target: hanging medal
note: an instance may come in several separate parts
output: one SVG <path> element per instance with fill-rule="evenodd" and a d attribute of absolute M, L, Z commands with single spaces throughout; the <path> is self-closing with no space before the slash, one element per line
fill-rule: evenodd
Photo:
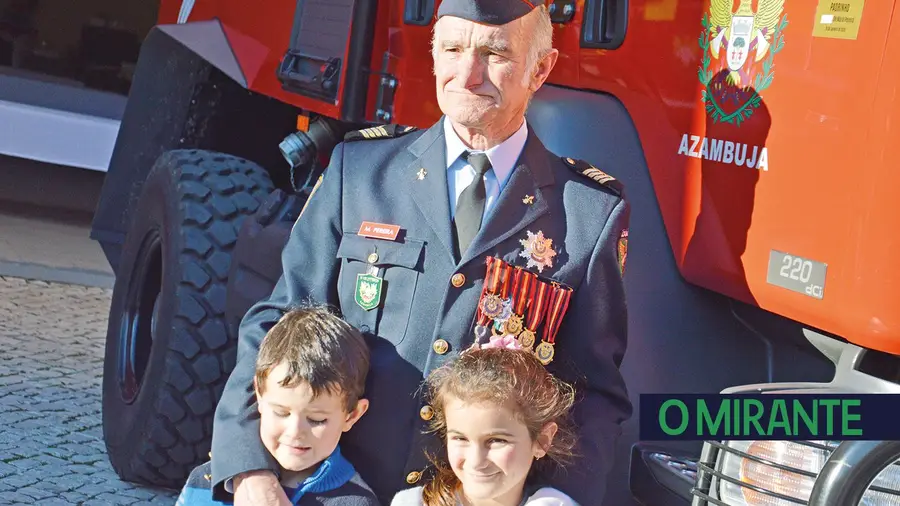
<path fill-rule="evenodd" d="M 554 346 L 556 337 L 567 309 L 573 289 L 556 284 L 553 284 L 548 305 L 547 323 L 544 329 L 542 341 L 535 350 L 535 355 L 542 364 L 547 365 L 553 360 L 555 352 Z"/>
<path fill-rule="evenodd" d="M 525 327 L 518 336 L 521 345 L 525 348 L 531 350 L 536 340 L 536 332 L 544 317 L 547 311 L 550 289 L 549 285 L 541 281 L 535 276 L 532 283 L 531 295 L 528 308 L 528 313 L 524 323 Z"/>
<path fill-rule="evenodd" d="M 512 302 L 510 296 L 510 291 L 513 279 L 514 267 L 508 263 L 498 258 L 496 261 L 499 265 L 495 268 L 499 270 L 499 277 L 500 281 L 497 295 L 499 299 L 501 307 L 499 313 L 493 317 L 494 322 L 491 328 L 491 333 L 495 336 L 503 335 L 506 322 L 512 315 Z"/>
<path fill-rule="evenodd" d="M 380 275 L 381 271 L 375 264 L 378 259 L 377 248 L 367 258 L 367 265 L 366 272 L 357 274 L 356 284 L 354 297 L 356 302 L 363 310 L 368 311 L 374 309 L 380 305 L 383 293 L 383 279 Z"/>
<path fill-rule="evenodd" d="M 506 334 L 510 334 L 517 337 L 524 329 L 524 321 L 525 312 L 531 299 L 537 277 L 534 273 L 523 269 L 519 267 L 515 267 L 511 295 L 511 299 L 512 313 L 506 321 L 503 329 Z"/>
<path fill-rule="evenodd" d="M 504 306 L 503 301 L 498 294 L 502 281 L 502 260 L 495 257 L 486 257 L 486 269 L 485 280 L 476 310 L 475 344 L 486 341 L 490 332 L 489 326 L 494 319 L 502 315 Z"/>

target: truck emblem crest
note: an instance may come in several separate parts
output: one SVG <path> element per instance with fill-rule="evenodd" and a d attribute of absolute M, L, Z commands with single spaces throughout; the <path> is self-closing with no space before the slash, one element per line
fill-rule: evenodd
<path fill-rule="evenodd" d="M 749 118 L 761 102 L 760 93 L 772 84 L 774 76 L 773 67 L 775 55 L 783 49 L 784 41 L 783 32 L 788 23 L 786 15 L 782 15 L 784 0 L 758 0 L 758 9 L 753 11 L 752 0 L 741 0 L 737 10 L 733 10 L 735 0 L 711 0 L 709 13 L 704 16 L 702 21 L 703 29 L 699 42 L 702 54 L 698 77 L 703 86 L 702 97 L 707 112 L 714 121 L 738 125 Z"/>

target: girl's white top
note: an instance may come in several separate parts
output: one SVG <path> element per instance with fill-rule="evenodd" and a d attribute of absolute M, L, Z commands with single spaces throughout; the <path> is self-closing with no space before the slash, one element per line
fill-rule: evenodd
<path fill-rule="evenodd" d="M 562 492 L 556 489 L 548 487 L 544 487 L 539 489 L 529 497 L 524 498 L 520 506 L 580 506 L 574 500 Z M 390 506 L 423 506 L 422 494 L 423 488 L 421 487 L 406 489 L 397 493 L 394 497 Z"/>

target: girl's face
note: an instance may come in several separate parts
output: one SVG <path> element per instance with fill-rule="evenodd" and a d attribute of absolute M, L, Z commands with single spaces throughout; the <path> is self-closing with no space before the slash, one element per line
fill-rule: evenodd
<path fill-rule="evenodd" d="M 468 404 L 454 397 L 448 397 L 444 406 L 447 430 L 448 459 L 452 469 L 462 484 L 464 498 L 469 505 L 492 504 L 507 506 L 515 506 L 520 503 L 526 478 L 534 459 L 542 457 L 546 453 L 543 447 L 548 447 L 556 428 L 555 424 L 548 424 L 537 441 L 532 439 L 525 424 L 516 419 L 512 406 L 499 406 L 486 403 Z"/>

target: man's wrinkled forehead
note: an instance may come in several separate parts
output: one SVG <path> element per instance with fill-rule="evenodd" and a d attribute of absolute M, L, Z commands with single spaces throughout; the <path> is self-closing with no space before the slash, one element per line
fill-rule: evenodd
<path fill-rule="evenodd" d="M 437 39 L 440 43 L 438 47 L 449 47 L 453 46 L 468 47 L 488 47 L 501 52 L 507 52 L 514 49 L 516 39 L 522 37 L 516 37 L 507 30 L 492 26 L 473 29 L 479 25 L 470 22 L 457 20 L 451 18 L 445 20 L 438 26 Z"/>
<path fill-rule="evenodd" d="M 544 0 L 443 0 L 440 5 L 437 14 L 438 19 L 444 16 L 452 16 L 483 24 L 496 25 L 503 25 L 528 14 L 535 8 L 544 4 Z"/>

